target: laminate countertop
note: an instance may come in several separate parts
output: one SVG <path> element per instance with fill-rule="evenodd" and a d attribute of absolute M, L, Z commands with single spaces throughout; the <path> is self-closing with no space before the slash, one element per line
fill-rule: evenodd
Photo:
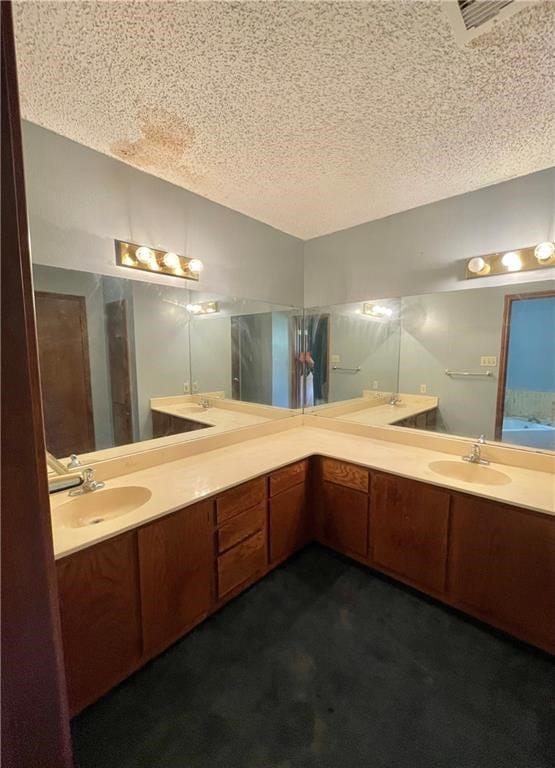
<path fill-rule="evenodd" d="M 392 425 L 409 418 L 425 413 L 436 410 L 437 406 L 435 405 L 411 403 L 407 404 L 401 403 L 395 406 L 387 405 L 372 406 L 352 413 L 334 417 L 340 420 L 367 425 L 378 426 Z"/>
<path fill-rule="evenodd" d="M 510 479 L 503 484 L 491 485 L 452 479 L 436 473 L 428 466 L 435 461 L 459 462 L 460 458 L 452 454 L 318 428 L 303 426 L 289 429 L 277 434 L 260 437 L 113 478 L 106 482 L 106 489 L 139 486 L 149 489 L 151 497 L 137 509 L 116 518 L 79 528 L 70 527 L 62 523 L 68 508 L 62 509 L 65 502 L 73 503 L 66 492 L 51 495 L 52 520 L 55 557 L 60 558 L 216 494 L 241 483 L 312 455 L 322 455 L 492 500 L 555 516 L 555 474 L 493 463 L 491 468 L 504 473 Z M 93 493 L 98 501 L 98 517 L 102 516 L 103 490 Z"/>

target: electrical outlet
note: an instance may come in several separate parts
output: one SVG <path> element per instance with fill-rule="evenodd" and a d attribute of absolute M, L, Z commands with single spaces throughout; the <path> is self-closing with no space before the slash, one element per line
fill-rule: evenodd
<path fill-rule="evenodd" d="M 372 386 L 372 387 L 374 390 L 378 390 L 379 386 L 379 382 L 376 380 L 374 380 Z"/>
<path fill-rule="evenodd" d="M 495 356 L 481 356 L 480 359 L 480 366 L 491 367 L 493 367 L 497 365 L 497 357 Z"/>
<path fill-rule="evenodd" d="M 331 357 L 331 363 L 336 364 L 341 362 L 339 354 L 332 354 Z"/>
<path fill-rule="evenodd" d="M 183 383 L 183 393 L 186 394 L 190 394 L 190 382 L 188 381 Z"/>
<path fill-rule="evenodd" d="M 421 394 L 425 394 L 427 391 L 427 385 L 425 384 L 421 384 L 419 389 Z"/>
<path fill-rule="evenodd" d="M 198 393 L 199 389 L 198 382 L 195 381 L 194 380 L 192 389 L 193 393 Z"/>

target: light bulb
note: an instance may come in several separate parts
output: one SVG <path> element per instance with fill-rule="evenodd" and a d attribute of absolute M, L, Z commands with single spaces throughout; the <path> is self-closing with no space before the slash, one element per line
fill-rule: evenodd
<path fill-rule="evenodd" d="M 142 264 L 149 264 L 155 257 L 155 253 L 149 248 L 144 246 L 140 246 L 136 251 L 135 255 L 138 261 Z"/>
<path fill-rule="evenodd" d="M 534 255 L 539 262 L 549 261 L 555 254 L 555 244 L 549 241 L 545 241 L 537 245 L 534 251 Z"/>
<path fill-rule="evenodd" d="M 179 258 L 177 254 L 173 252 L 166 252 L 163 258 L 163 262 L 166 267 L 172 269 L 176 269 L 179 265 Z"/>
<path fill-rule="evenodd" d="M 504 254 L 502 258 L 502 264 L 510 271 L 518 271 L 521 267 L 521 260 L 518 252 L 511 251 Z"/>
<path fill-rule="evenodd" d="M 189 263 L 188 268 L 189 266 L 189 271 L 197 273 L 199 273 L 203 270 L 204 266 L 202 261 L 199 259 L 193 258 Z"/>
<path fill-rule="evenodd" d="M 485 269 L 486 265 L 485 260 L 481 257 L 475 257 L 470 259 L 467 265 L 468 270 L 473 274 L 477 274 L 481 272 Z"/>

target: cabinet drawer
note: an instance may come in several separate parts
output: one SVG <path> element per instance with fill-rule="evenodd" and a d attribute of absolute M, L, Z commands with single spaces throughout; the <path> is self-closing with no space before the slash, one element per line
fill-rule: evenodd
<path fill-rule="evenodd" d="M 304 481 L 306 477 L 307 465 L 307 461 L 301 461 L 283 468 L 271 474 L 270 479 L 270 497 L 287 490 Z"/>
<path fill-rule="evenodd" d="M 239 513 L 218 528 L 217 538 L 218 540 L 218 553 L 223 552 L 247 538 L 254 533 L 264 528 L 266 524 L 266 501 L 262 501 L 254 507 L 244 512 Z"/>
<path fill-rule="evenodd" d="M 358 490 L 367 492 L 369 487 L 368 478 L 368 470 L 362 468 L 351 464 L 327 458 L 321 458 L 322 479 L 334 483 Z"/>
<path fill-rule="evenodd" d="M 229 519 L 233 516 L 254 506 L 266 498 L 266 477 L 260 477 L 245 483 L 228 491 L 217 499 L 217 521 L 218 525 Z"/>
<path fill-rule="evenodd" d="M 218 557 L 218 597 L 220 598 L 239 585 L 267 568 L 266 530 L 257 533 Z"/>

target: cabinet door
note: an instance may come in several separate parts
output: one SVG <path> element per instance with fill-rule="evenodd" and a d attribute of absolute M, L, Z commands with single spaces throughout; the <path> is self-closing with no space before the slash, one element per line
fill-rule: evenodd
<path fill-rule="evenodd" d="M 375 474 L 372 479 L 370 526 L 372 561 L 376 566 L 406 578 L 415 585 L 432 591 L 437 594 L 444 592 L 446 564 L 450 496 L 448 492 L 433 486 L 390 475 Z"/>
<path fill-rule="evenodd" d="M 305 484 L 301 483 L 274 496 L 270 501 L 270 560 L 272 564 L 280 562 L 288 557 L 306 544 L 308 533 L 308 529 L 305 511 Z"/>
<path fill-rule="evenodd" d="M 57 562 L 57 572 L 64 655 L 70 710 L 72 716 L 97 699 L 132 672 L 138 665 L 141 655 L 141 636 L 136 534 L 132 532 L 90 547 Z"/>
<path fill-rule="evenodd" d="M 448 588 L 453 601 L 523 638 L 555 651 L 555 518 L 527 512 L 517 508 L 455 494 L 452 503 L 452 511 L 448 579 Z"/>
<path fill-rule="evenodd" d="M 352 554 L 365 558 L 368 552 L 368 494 L 364 492 L 326 481 L 322 481 L 320 501 L 316 514 L 315 527 L 317 540 L 345 554 Z"/>
<path fill-rule="evenodd" d="M 141 528 L 138 533 L 144 651 L 147 655 L 166 646 L 209 613 L 212 603 L 214 570 L 215 564 L 213 522 L 213 502 L 207 501 L 196 504 Z"/>

